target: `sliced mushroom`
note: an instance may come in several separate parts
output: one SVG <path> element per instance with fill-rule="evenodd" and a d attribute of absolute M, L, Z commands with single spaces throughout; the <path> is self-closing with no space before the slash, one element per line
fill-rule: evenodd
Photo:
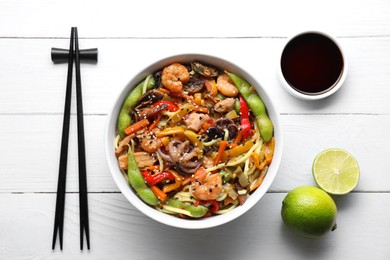
<path fill-rule="evenodd" d="M 166 104 L 161 104 L 163 105 L 156 106 L 152 106 L 141 108 L 137 108 L 133 111 L 133 115 L 136 121 L 143 120 L 141 119 L 149 118 L 154 116 L 161 111 L 167 108 L 169 106 Z"/>
<path fill-rule="evenodd" d="M 218 139 L 218 138 L 223 139 L 224 137 L 224 131 L 220 128 L 216 126 L 212 126 L 207 129 L 206 133 L 209 140 Z"/>
<path fill-rule="evenodd" d="M 229 125 L 234 124 L 234 121 L 228 118 L 222 118 L 220 119 L 219 119 L 215 121 L 215 125 L 224 129 L 226 128 L 227 129 Z"/>
<path fill-rule="evenodd" d="M 239 130 L 237 126 L 238 125 L 232 124 L 228 126 L 229 136 L 228 134 L 228 139 L 231 140 L 232 140 L 237 137 Z"/>
<path fill-rule="evenodd" d="M 138 103 L 139 104 L 141 104 L 137 107 L 143 107 L 154 103 L 161 100 L 163 98 L 164 94 L 164 93 L 158 90 L 154 89 L 153 89 L 146 92 L 139 98 Z"/>
<path fill-rule="evenodd" d="M 223 139 L 225 135 L 225 129 L 227 129 L 229 133 L 228 138 L 228 140 L 232 140 L 237 136 L 239 131 L 238 127 L 234 122 L 234 121 L 228 118 L 221 118 L 223 119 L 219 119 L 215 122 L 215 126 L 212 126 L 208 128 L 206 132 L 208 139 L 208 140 L 219 139 L 217 138 Z"/>
<path fill-rule="evenodd" d="M 191 63 L 191 67 L 194 71 L 203 76 L 211 78 L 216 77 L 220 74 L 219 73 L 217 69 L 213 67 L 204 65 L 198 62 L 195 61 Z"/>
<path fill-rule="evenodd" d="M 183 90 L 188 92 L 191 94 L 197 93 L 201 92 L 204 88 L 205 87 L 204 82 L 198 75 L 193 75 L 195 76 L 191 76 L 189 81 L 183 86 Z"/>

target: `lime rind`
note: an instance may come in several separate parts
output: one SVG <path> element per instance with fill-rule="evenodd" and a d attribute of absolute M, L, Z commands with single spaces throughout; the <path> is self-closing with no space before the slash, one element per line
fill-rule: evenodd
<path fill-rule="evenodd" d="M 333 231 L 336 227 L 337 206 L 331 196 L 324 191 L 316 187 L 310 186 L 300 186 L 289 192 L 283 200 L 281 213 L 282 219 L 286 226 L 300 234 L 306 237 L 310 237 L 312 238 L 319 237 L 330 231 Z"/>
<path fill-rule="evenodd" d="M 313 176 L 318 186 L 329 194 L 340 195 L 346 194 L 352 191 L 357 186 L 360 176 L 360 171 L 359 166 L 355 158 L 348 152 L 339 148 L 331 148 L 323 151 L 316 156 L 312 166 Z"/>

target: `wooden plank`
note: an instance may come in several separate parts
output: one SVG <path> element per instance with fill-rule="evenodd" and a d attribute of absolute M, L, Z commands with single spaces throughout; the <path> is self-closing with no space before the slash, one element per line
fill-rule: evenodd
<path fill-rule="evenodd" d="M 356 191 L 389 191 L 390 176 L 383 167 L 390 155 L 390 139 L 385 137 L 390 130 L 390 115 L 285 115 L 281 117 L 285 142 L 282 163 L 277 176 L 270 191 L 287 191 L 299 185 L 315 185 L 311 173 L 311 165 L 316 155 L 324 149 L 332 147 L 340 147 L 348 150 L 357 158 L 361 171 L 361 179 Z M 2 157 L 0 161 L 0 191 L 4 193 L 13 192 L 56 192 L 62 121 L 62 115 L 38 115 L 30 116 L 26 115 L 8 116 L 2 115 L 0 119 L 2 123 L 0 130 L 0 153 Z M 109 192 L 118 190 L 110 174 L 105 158 L 103 138 L 106 120 L 106 116 L 85 116 L 88 189 L 92 192 Z M 72 116 L 71 123 L 67 185 L 67 192 L 78 192 L 78 184 L 76 118 Z"/>
<path fill-rule="evenodd" d="M 54 194 L 8 194 L 0 196 L 0 204 L 3 208 L 0 212 L 0 226 L 1 236 L 0 259 L 148 259 L 241 259 L 283 259 L 386 259 L 390 253 L 388 245 L 388 234 L 390 230 L 390 224 L 388 216 L 383 209 L 390 207 L 390 193 L 351 194 L 335 199 L 338 207 L 337 230 L 319 239 L 306 239 L 296 235 L 287 230 L 280 217 L 281 203 L 286 193 L 268 193 L 254 208 L 241 217 L 230 223 L 215 228 L 202 230 L 183 230 L 166 226 L 148 218 L 138 211 L 120 194 L 89 194 L 91 239 L 91 251 L 79 251 L 78 194 L 68 194 L 66 200 L 64 239 L 64 248 L 61 252 L 58 246 L 53 252 L 51 245 L 53 227 L 55 198 Z"/>
<path fill-rule="evenodd" d="M 81 48 L 99 47 L 99 63 L 96 65 L 82 64 L 82 73 L 84 104 L 84 112 L 90 114 L 107 114 L 118 94 L 130 80 L 132 76 L 155 61 L 175 54 L 186 53 L 201 53 L 215 55 L 229 60 L 246 69 L 262 84 L 276 104 L 280 112 L 286 114 L 297 113 L 301 114 L 326 113 L 359 113 L 388 114 L 390 110 L 390 102 L 386 101 L 390 93 L 390 89 L 387 84 L 390 80 L 388 69 L 390 65 L 390 37 L 382 38 L 339 38 L 347 51 L 350 65 L 349 77 L 340 91 L 333 96 L 321 101 L 312 102 L 299 100 L 289 95 L 281 86 L 278 80 L 276 70 L 281 47 L 285 39 L 263 39 L 259 38 L 249 39 L 138 39 L 81 39 Z M 3 60 L 0 64 L 0 85 L 2 91 L 0 97 L 0 114 L 11 114 L 26 113 L 30 114 L 55 113 L 62 113 L 65 93 L 66 73 L 66 64 L 54 66 L 50 59 L 50 47 L 57 47 L 67 48 L 68 43 L 67 39 L 0 39 L 0 56 Z M 8 55 L 15 52 L 19 55 Z M 75 112 L 75 101 L 72 108 Z"/>
<path fill-rule="evenodd" d="M 331 0 L 314 3 L 310 0 L 284 1 L 270 1 L 259 4 L 255 2 L 248 2 L 240 4 L 232 0 L 222 2 L 216 1 L 199 0 L 194 4 L 184 6 L 181 0 L 161 1 L 145 0 L 130 4 L 128 1 L 114 0 L 109 5 L 104 2 L 94 2 L 92 6 L 90 2 L 82 2 L 75 0 L 69 1 L 59 7 L 58 3 L 41 0 L 28 1 L 18 0 L 3 0 L 0 4 L 0 37 L 68 37 L 71 25 L 78 25 L 81 37 L 219 37 L 286 36 L 298 30 L 303 30 L 309 28 L 330 30 L 338 36 L 356 36 L 389 35 L 390 23 L 388 16 L 390 8 L 387 0 L 359 1 L 343 1 Z"/>

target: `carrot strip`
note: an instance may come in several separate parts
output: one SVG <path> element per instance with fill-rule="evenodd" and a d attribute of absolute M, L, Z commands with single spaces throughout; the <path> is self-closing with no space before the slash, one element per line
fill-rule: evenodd
<path fill-rule="evenodd" d="M 147 119 L 143 119 L 126 128 L 124 131 L 126 135 L 129 135 L 136 132 L 145 127 L 149 125 L 149 121 Z"/>
<path fill-rule="evenodd" d="M 155 120 L 149 127 L 149 131 L 153 130 L 157 125 L 159 123 L 163 116 L 162 114 L 159 114 Z"/>
<path fill-rule="evenodd" d="M 217 155 L 214 162 L 214 165 L 217 165 L 220 161 L 222 157 L 222 155 L 224 152 L 228 144 L 228 142 L 226 141 L 221 141 L 220 144 Z"/>
<path fill-rule="evenodd" d="M 233 144 L 232 142 L 229 146 L 230 149 L 237 147 L 239 142 L 240 142 L 243 134 L 241 133 L 243 132 L 239 132 L 237 136 L 233 142 Z"/>
<path fill-rule="evenodd" d="M 206 122 L 205 122 L 203 126 L 203 131 L 208 131 L 206 130 L 210 127 L 210 123 Z"/>
<path fill-rule="evenodd" d="M 151 186 L 150 188 L 153 192 L 158 198 L 159 199 L 162 201 L 165 201 L 166 197 L 167 199 L 167 194 L 162 191 L 161 189 L 156 186 Z"/>
<path fill-rule="evenodd" d="M 238 144 L 241 140 L 243 133 L 241 132 L 239 132 L 236 138 L 233 143 L 236 144 Z"/>

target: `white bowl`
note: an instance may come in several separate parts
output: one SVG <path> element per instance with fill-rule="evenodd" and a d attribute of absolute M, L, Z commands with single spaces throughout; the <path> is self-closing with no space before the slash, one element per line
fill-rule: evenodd
<path fill-rule="evenodd" d="M 200 229 L 214 227 L 226 223 L 235 219 L 243 214 L 253 207 L 264 195 L 271 185 L 277 173 L 281 161 L 283 142 L 282 131 L 280 123 L 279 114 L 276 110 L 275 105 L 271 100 L 265 89 L 257 80 L 243 69 L 233 63 L 217 57 L 200 54 L 182 54 L 163 59 L 156 62 L 144 69 L 134 76 L 114 101 L 114 104 L 108 116 L 105 134 L 105 144 L 106 156 L 109 168 L 113 178 L 120 190 L 133 206 L 149 217 L 159 222 L 175 227 L 189 229 Z M 114 153 L 114 140 L 116 136 L 116 126 L 117 118 L 123 102 L 133 88 L 149 74 L 157 71 L 174 62 L 189 63 L 195 60 L 216 66 L 234 73 L 244 78 L 254 86 L 264 102 L 267 108 L 268 114 L 274 125 L 275 147 L 274 157 L 267 174 L 261 186 L 253 193 L 252 193 L 244 204 L 225 214 L 201 219 L 183 219 L 160 212 L 144 203 L 135 193 L 121 172 L 118 165 L 117 159 Z"/>

